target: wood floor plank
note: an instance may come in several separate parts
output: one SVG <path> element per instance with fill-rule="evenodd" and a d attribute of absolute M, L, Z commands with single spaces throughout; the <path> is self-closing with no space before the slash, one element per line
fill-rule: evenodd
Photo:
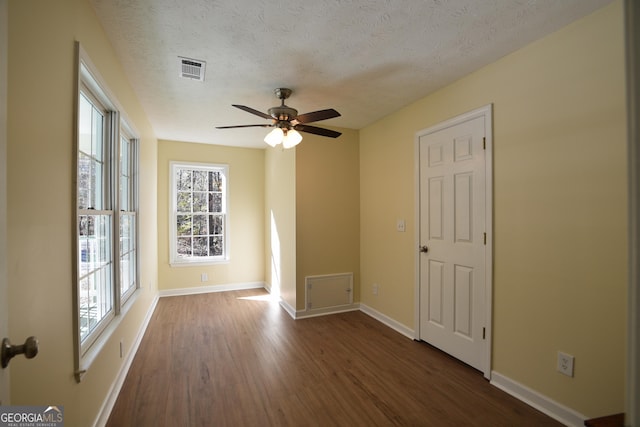
<path fill-rule="evenodd" d="M 561 426 L 557 422 L 492 386 L 478 372 L 428 345 L 410 340 L 361 312 L 353 312 L 313 318 L 294 320 L 261 289 L 164 298 L 159 301 L 108 422 L 107 427 L 184 426 L 514 426 Z"/>

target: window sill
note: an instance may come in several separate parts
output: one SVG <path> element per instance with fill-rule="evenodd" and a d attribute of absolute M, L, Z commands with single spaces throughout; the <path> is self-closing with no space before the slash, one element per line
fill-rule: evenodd
<path fill-rule="evenodd" d="M 186 267 L 201 266 L 205 266 L 209 265 L 209 266 L 225 264 L 230 264 L 230 258 L 226 258 L 224 259 L 211 260 L 195 261 L 170 261 L 170 267 Z"/>

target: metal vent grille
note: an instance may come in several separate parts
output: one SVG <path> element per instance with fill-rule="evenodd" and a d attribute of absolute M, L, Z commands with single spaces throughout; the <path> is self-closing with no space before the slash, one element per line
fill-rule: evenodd
<path fill-rule="evenodd" d="M 204 81 L 205 67 L 206 69 L 206 62 L 201 60 L 179 57 L 181 69 L 180 73 L 181 77 L 194 80 L 200 81 Z"/>

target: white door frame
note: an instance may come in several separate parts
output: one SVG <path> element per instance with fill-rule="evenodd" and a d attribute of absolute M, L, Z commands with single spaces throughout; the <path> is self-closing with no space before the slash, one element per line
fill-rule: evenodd
<path fill-rule="evenodd" d="M 485 126 L 485 215 L 485 228 L 487 237 L 486 246 L 485 271 L 485 331 L 483 367 L 482 371 L 486 379 L 491 379 L 492 324 L 492 279 L 493 253 L 492 244 L 493 206 L 492 197 L 493 193 L 492 174 L 492 103 L 452 118 L 425 129 L 418 131 L 415 135 L 414 159 L 415 177 L 415 216 L 416 220 L 415 235 L 415 293 L 414 338 L 420 341 L 420 254 L 419 250 L 420 242 L 420 154 L 419 150 L 421 137 L 478 117 L 483 117 Z"/>

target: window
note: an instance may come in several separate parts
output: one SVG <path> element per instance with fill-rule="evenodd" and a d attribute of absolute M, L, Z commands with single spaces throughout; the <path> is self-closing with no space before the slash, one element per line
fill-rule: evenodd
<path fill-rule="evenodd" d="M 119 181 L 120 203 L 119 207 L 120 217 L 119 226 L 120 248 L 120 293 L 122 302 L 126 301 L 136 288 L 137 280 L 137 214 L 136 210 L 137 202 L 136 197 L 137 193 L 136 182 L 137 160 L 137 140 L 125 131 L 121 129 L 119 167 L 120 174 Z"/>
<path fill-rule="evenodd" d="M 92 333 L 99 330 L 113 315 L 113 256 L 112 243 L 113 211 L 110 201 L 108 138 L 106 130 L 108 122 L 112 117 L 103 105 L 91 96 L 90 92 L 83 88 L 80 95 L 78 119 L 79 132 L 77 168 L 77 202 L 78 224 L 78 293 L 80 333 L 80 341 L 84 343 Z"/>
<path fill-rule="evenodd" d="M 212 263 L 228 261 L 227 226 L 228 217 L 227 208 L 227 188 L 228 166 L 220 165 L 172 162 L 170 166 L 171 192 L 171 209 L 170 234 L 171 238 L 170 253 L 170 261 L 172 265 L 186 265 L 194 263 Z"/>
<path fill-rule="evenodd" d="M 138 288 L 137 183 L 137 153 L 138 141 L 135 137 L 135 133 L 122 117 L 113 97 L 108 95 L 82 50 L 78 45 L 79 57 L 78 61 L 79 75 L 78 83 L 76 186 L 76 291 L 74 295 L 77 318 L 76 323 L 76 377 L 79 382 L 80 376 L 101 346 L 98 342 L 106 341 L 107 331 L 114 321 L 119 318 L 126 303 Z"/>

